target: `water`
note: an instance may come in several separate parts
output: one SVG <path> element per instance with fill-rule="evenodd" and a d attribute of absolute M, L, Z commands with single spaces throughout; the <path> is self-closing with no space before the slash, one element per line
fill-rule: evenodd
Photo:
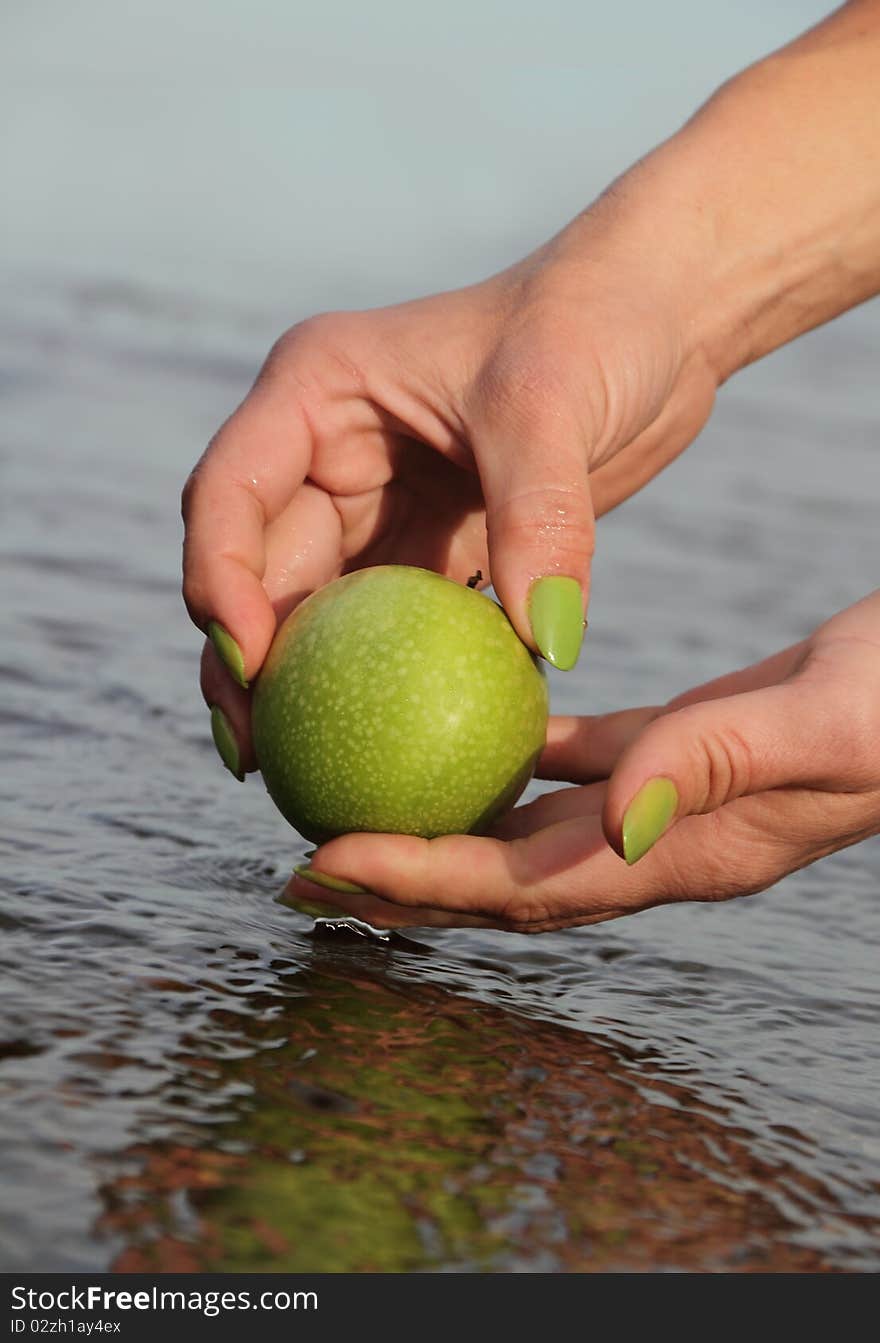
<path fill-rule="evenodd" d="M 273 336 L 309 308 L 377 301 L 460 279 L 515 241 L 507 224 L 515 175 L 512 78 L 488 75 L 498 99 L 498 194 L 453 237 L 452 212 L 430 229 L 432 201 L 413 206 L 422 242 L 392 261 L 407 227 L 353 247 L 345 224 L 291 264 L 291 301 L 265 278 L 282 260 L 280 230 L 261 234 L 259 263 L 230 273 L 228 258 L 246 262 L 240 216 L 217 221 L 217 251 L 200 246 L 200 223 L 158 204 L 155 250 L 142 196 L 90 214 L 83 188 L 71 199 L 66 246 L 50 255 L 52 171 L 39 180 L 40 210 L 24 196 L 26 148 L 44 146 L 43 92 L 32 93 L 33 127 L 13 140 L 9 247 L 0 300 L 0 620 L 0 815 L 0 1266 L 5 1269 L 198 1268 L 338 1269 L 877 1269 L 880 1265 L 880 1095 L 876 981 L 880 844 L 851 848 L 746 901 L 658 909 L 613 924 L 526 939 L 496 932 L 413 932 L 381 944 L 313 926 L 277 898 L 304 849 L 254 779 L 241 789 L 217 763 L 196 682 L 199 641 L 180 606 L 178 493 L 189 465 L 249 382 Z M 602 521 L 587 649 L 575 675 L 551 679 L 555 707 L 589 712 L 658 699 L 794 641 L 876 583 L 878 305 L 870 305 L 734 380 L 698 444 L 645 493 Z M 95 168 L 132 127 L 94 114 L 94 90 L 77 87 L 58 36 L 37 55 L 69 95 L 65 124 L 80 169 Z M 564 217 L 561 169 L 542 166 L 550 205 L 522 201 L 519 230 L 540 237 Z M 318 180 L 339 184 L 340 127 L 311 145 Z M 811 16 L 796 5 L 778 33 L 745 27 L 756 53 Z M 456 128 L 428 148 L 453 172 Z M 627 156 L 638 117 L 603 154 Z M 393 94 L 380 93 L 376 127 L 392 125 Z M 102 94 L 115 109 L 141 107 L 117 86 Z M 469 147 L 460 181 L 476 180 L 478 151 Z M 562 91 L 545 116 L 563 121 L 571 108 Z M 183 158 L 171 162 L 170 192 L 186 183 Z M 90 118 L 102 128 L 97 148 L 78 136 Z M 438 279 L 430 254 L 452 239 Z M 382 167 L 370 210 L 397 169 Z M 11 24 L 23 53 L 29 19 Z M 547 74 L 536 56 L 530 89 Z M 608 176 L 602 156 L 584 171 Z M 150 143 L 146 115 L 134 138 Z"/>

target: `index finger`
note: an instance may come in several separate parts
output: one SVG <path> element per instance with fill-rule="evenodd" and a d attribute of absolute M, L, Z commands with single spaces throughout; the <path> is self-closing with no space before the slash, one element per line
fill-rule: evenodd
<path fill-rule="evenodd" d="M 266 528 L 284 509 L 307 476 L 313 449 L 305 412 L 290 395 L 290 388 L 262 374 L 241 406 L 226 421 L 191 474 L 183 491 L 182 510 L 185 525 L 183 596 L 193 621 L 204 630 L 215 621 L 236 641 L 243 657 L 242 676 L 246 682 L 262 664 L 276 627 L 275 613 L 262 583 L 266 565 Z"/>

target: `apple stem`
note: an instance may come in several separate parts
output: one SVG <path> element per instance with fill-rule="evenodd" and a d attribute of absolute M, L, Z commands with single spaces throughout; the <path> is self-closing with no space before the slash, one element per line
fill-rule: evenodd
<path fill-rule="evenodd" d="M 482 581 L 482 571 L 478 569 L 474 575 L 467 580 L 466 586 L 471 589 L 476 588 L 477 584 Z"/>

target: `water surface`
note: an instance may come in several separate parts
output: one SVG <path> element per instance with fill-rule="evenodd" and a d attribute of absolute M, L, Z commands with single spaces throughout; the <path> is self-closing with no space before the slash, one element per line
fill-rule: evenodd
<path fill-rule="evenodd" d="M 730 904 L 659 909 L 613 924 L 526 939 L 495 932 L 414 933 L 381 947 L 312 931 L 309 920 L 276 900 L 303 847 L 253 778 L 241 789 L 216 762 L 196 684 L 198 641 L 179 604 L 177 491 L 193 450 L 246 384 L 262 349 L 250 315 L 113 287 L 10 285 L 3 324 L 3 722 L 0 1041 L 4 1268 L 143 1266 L 363 1268 L 879 1267 L 877 909 L 880 847 L 871 841 L 795 875 L 770 892 Z M 763 377 L 729 389 L 703 441 L 650 491 L 603 522 L 588 645 L 576 674 L 551 681 L 556 707 L 588 711 L 653 699 L 791 641 L 867 588 L 868 557 L 876 554 L 873 387 L 868 376 L 878 331 L 876 308 L 796 346 Z"/>
<path fill-rule="evenodd" d="M 706 5 L 646 6 L 639 43 L 629 14 L 568 5 L 508 7 L 501 45 L 495 6 L 467 7 L 469 47 L 447 23 L 418 34 L 389 1 L 372 9 L 370 33 L 353 19 L 264 3 L 259 24 L 232 5 L 150 10 L 151 20 L 122 31 L 113 5 L 87 0 L 73 18 L 21 10 L 3 18 L 4 255 L 0 272 L 0 1268 L 528 1269 L 880 1269 L 879 843 L 861 844 L 744 901 L 653 910 L 622 922 L 527 939 L 495 932 L 413 933 L 382 945 L 324 932 L 276 899 L 304 849 L 253 778 L 242 789 L 218 765 L 197 687 L 198 639 L 179 602 L 179 486 L 204 443 L 242 394 L 277 332 L 311 309 L 377 303 L 477 277 L 544 237 L 730 71 L 814 18 L 824 5 L 745 5 L 710 22 Z M 880 312 L 875 304 L 805 339 L 730 384 L 700 442 L 647 491 L 601 523 L 588 642 L 577 673 L 551 679 L 557 709 L 590 712 L 657 700 L 788 644 L 876 585 Z"/>

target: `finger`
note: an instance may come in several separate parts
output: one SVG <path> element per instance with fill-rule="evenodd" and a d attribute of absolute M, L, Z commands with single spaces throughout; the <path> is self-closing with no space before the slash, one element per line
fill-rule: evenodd
<path fill-rule="evenodd" d="M 378 929 L 391 929 L 403 927 L 424 927 L 445 928 L 455 926 L 484 927 L 495 926 L 488 920 L 473 916 L 459 915 L 452 911 L 396 905 L 370 893 L 363 895 L 332 891 L 294 874 L 283 892 L 285 901 L 316 918 L 326 918 L 350 916 L 361 920 Z"/>
<path fill-rule="evenodd" d="M 352 834 L 332 840 L 312 855 L 312 868 L 325 875 L 358 884 L 388 903 L 407 909 L 435 909 L 487 920 L 494 926 L 517 931 L 540 931 L 574 922 L 586 922 L 615 917 L 637 904 L 646 885 L 645 875 L 623 869 L 603 836 L 599 815 L 556 823 L 525 839 L 507 843 L 492 838 L 454 835 L 428 840 L 407 836 Z M 591 877 L 586 890 L 580 868 L 589 862 Z M 616 889 L 613 901 L 607 898 L 604 887 L 612 881 Z"/>
<path fill-rule="evenodd" d="M 203 648 L 201 664 L 201 687 L 205 701 L 212 713 L 212 733 L 221 759 L 233 775 L 239 777 L 258 768 L 253 749 L 251 734 L 251 702 L 249 693 L 234 683 L 211 641 L 206 641 Z M 218 712 L 225 721 L 217 721 Z"/>
<path fill-rule="evenodd" d="M 303 482 L 309 466 L 312 444 L 302 409 L 291 399 L 289 387 L 264 371 L 247 398 L 224 425 L 189 478 L 183 494 L 184 539 L 184 598 L 194 622 L 205 631 L 216 625 L 233 641 L 231 654 L 228 644 L 223 644 L 233 675 L 245 684 L 259 669 L 276 628 L 275 614 L 262 582 L 267 562 L 265 533 L 268 525 L 281 514 Z"/>
<path fill-rule="evenodd" d="M 506 845 L 470 836 L 451 836 L 429 841 L 396 836 L 358 834 L 331 841 L 312 857 L 330 877 L 371 884 L 377 898 L 399 909 L 403 918 L 420 917 L 425 908 L 454 915 L 453 927 L 477 916 L 491 926 L 523 933 L 608 921 L 666 903 L 684 901 L 717 901 L 764 890 L 790 871 L 840 846 L 839 838 L 816 847 L 816 833 L 854 831 L 846 842 L 855 842 L 864 829 L 865 799 L 857 799 L 863 830 L 836 815 L 830 826 L 820 793 L 793 789 L 740 798 L 716 814 L 686 816 L 668 837 L 634 866 L 623 865 L 604 839 L 599 816 L 577 817 L 545 828 L 519 843 Z M 806 810 L 810 811 L 809 837 L 796 833 Z M 350 905 L 351 912 L 369 907 Z"/>
<path fill-rule="evenodd" d="M 265 570 L 262 583 L 279 625 L 301 600 L 340 572 L 341 539 L 342 523 L 331 496 L 307 482 L 297 491 L 288 505 L 265 531 Z"/>
<path fill-rule="evenodd" d="M 561 670 L 570 670 L 577 660 L 583 635 L 591 559 L 594 548 L 594 523 L 584 446 L 575 428 L 559 421 L 556 409 L 537 408 L 534 395 L 516 400 L 474 433 L 474 452 L 486 505 L 486 522 L 491 579 L 501 603 L 523 641 Z"/>
<path fill-rule="evenodd" d="M 806 656 L 807 642 L 803 641 L 758 663 L 699 685 L 675 698 L 664 706 L 647 706 L 593 716 L 554 716 L 549 720 L 547 742 L 536 769 L 537 777 L 583 783 L 609 776 L 624 750 L 653 719 L 690 704 L 756 689 L 777 683 L 797 670 Z"/>
<path fill-rule="evenodd" d="M 325 845 L 313 857 L 313 864 L 328 876 L 371 885 L 374 897 L 401 910 L 403 918 L 421 917 L 425 907 L 455 915 L 451 927 L 477 916 L 492 926 L 525 933 L 602 922 L 672 901 L 715 901 L 762 891 L 792 870 L 842 846 L 876 831 L 876 805 L 872 798 L 825 797 L 814 790 L 790 788 L 737 799 L 713 815 L 689 815 L 635 866 L 622 865 L 603 837 L 599 816 L 578 817 L 546 827 L 522 842 L 507 845 L 470 836 L 451 836 L 431 841 L 395 836 L 362 834 L 346 836 Z M 370 907 L 350 905 L 351 912 Z"/>
<path fill-rule="evenodd" d="M 334 559 L 338 556 L 339 517 L 329 497 L 313 486 L 304 485 L 267 531 L 265 540 L 266 564 L 263 586 L 278 623 L 307 595 L 333 574 Z M 223 763 L 238 777 L 258 768 L 252 744 L 250 696 L 235 683 L 210 639 L 202 650 L 201 685 L 205 700 L 212 712 L 212 733 Z M 225 721 L 217 723 L 218 710 Z"/>
<path fill-rule="evenodd" d="M 655 705 L 594 716 L 552 716 L 549 721 L 546 745 L 538 762 L 536 773 L 538 778 L 564 780 L 574 783 L 584 783 L 609 777 L 622 752 L 651 719 L 663 711 Z"/>
<path fill-rule="evenodd" d="M 564 787 L 545 793 L 528 803 L 516 807 L 492 826 L 487 833 L 491 837 L 507 841 L 524 838 L 560 821 L 582 817 L 600 816 L 603 810 L 606 787 L 603 781 L 579 787 Z"/>
<path fill-rule="evenodd" d="M 629 863 L 637 862 L 672 825 L 686 815 L 712 812 L 738 798 L 796 784 L 828 789 L 838 786 L 847 747 L 840 730 L 840 712 L 824 686 L 802 676 L 778 684 L 717 699 L 695 701 L 653 720 L 624 752 L 609 781 L 603 820 L 609 843 Z"/>

